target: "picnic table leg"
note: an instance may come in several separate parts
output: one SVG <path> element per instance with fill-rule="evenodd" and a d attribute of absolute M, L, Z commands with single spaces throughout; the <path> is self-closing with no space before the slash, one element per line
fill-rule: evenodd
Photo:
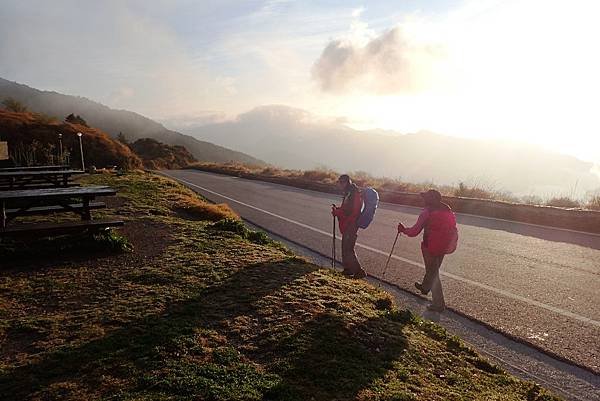
<path fill-rule="evenodd" d="M 6 228 L 6 222 L 7 218 L 6 213 L 6 205 L 5 201 L 2 201 L 1 205 L 2 211 L 1 209 L 2 214 L 1 215 L 2 222 L 2 227 L 3 229 Z"/>
<path fill-rule="evenodd" d="M 82 220 L 89 221 L 91 220 L 90 202 L 90 198 L 87 197 L 83 199 L 83 207 Z"/>

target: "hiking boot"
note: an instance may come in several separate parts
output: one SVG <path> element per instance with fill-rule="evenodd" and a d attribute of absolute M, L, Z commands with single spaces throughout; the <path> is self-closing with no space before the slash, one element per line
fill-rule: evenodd
<path fill-rule="evenodd" d="M 353 278 L 356 279 L 361 279 L 367 277 L 367 274 L 365 270 L 362 270 L 355 274 L 354 274 Z"/>
<path fill-rule="evenodd" d="M 446 308 L 443 306 L 438 306 L 431 304 L 426 308 L 428 310 L 426 311 L 440 313 L 444 312 Z"/>
<path fill-rule="evenodd" d="M 419 282 L 415 282 L 414 285 L 421 293 L 421 294 L 426 295 L 428 294 L 428 291 L 425 291 L 421 284 Z"/>

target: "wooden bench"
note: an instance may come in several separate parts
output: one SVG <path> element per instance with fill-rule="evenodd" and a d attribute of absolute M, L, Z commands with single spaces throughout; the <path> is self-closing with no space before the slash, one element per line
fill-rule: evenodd
<path fill-rule="evenodd" d="M 74 233 L 90 232 L 91 233 L 98 232 L 113 227 L 119 227 L 124 225 L 123 220 L 94 220 L 92 221 L 74 221 L 58 223 L 45 223 L 25 224 L 7 227 L 0 231 L 0 238 L 7 237 L 30 237 L 40 238 L 52 236 L 59 236 Z"/>
<path fill-rule="evenodd" d="M 0 238 L 15 237 L 23 240 L 27 240 L 78 233 L 86 234 L 99 232 L 112 227 L 119 227 L 125 223 L 121 220 L 92 220 L 91 211 L 107 206 L 102 202 L 94 202 L 95 198 L 101 196 L 112 196 L 117 193 L 114 189 L 104 186 L 86 186 L 84 187 L 33 189 L 0 191 Z M 81 221 L 51 222 L 40 222 L 30 223 L 22 222 L 8 225 L 18 216 L 46 215 L 53 213 L 75 213 L 81 217 Z"/>
<path fill-rule="evenodd" d="M 0 193 L 0 229 L 6 230 L 9 223 L 17 217 L 21 216 L 32 215 L 38 211 L 44 214 L 50 212 L 54 213 L 67 212 L 74 212 L 81 216 L 82 220 L 89 222 L 92 220 L 91 211 L 93 209 L 90 205 L 95 204 L 94 208 L 98 207 L 94 201 L 97 196 L 112 196 L 117 193 L 114 189 L 104 186 L 86 186 L 88 187 L 64 188 L 53 188 L 49 189 L 4 191 Z M 77 205 L 77 207 L 72 207 L 72 205 Z"/>
<path fill-rule="evenodd" d="M 9 190 L 25 189 L 29 186 L 33 186 L 43 184 L 53 187 L 68 187 L 73 175 L 82 174 L 85 172 L 78 170 L 40 170 L 28 171 L 19 170 L 17 171 L 0 171 L 0 186 L 9 188 Z"/>
<path fill-rule="evenodd" d="M 4 172 L 25 171 L 40 171 L 63 170 L 67 170 L 71 167 L 67 165 L 48 165 L 46 166 L 30 166 L 12 167 L 8 167 L 0 168 L 0 172 Z"/>
<path fill-rule="evenodd" d="M 50 184 L 43 182 L 33 182 L 21 187 L 20 189 L 48 189 L 55 188 L 57 185 Z M 0 182 L 0 191 L 15 190 L 8 185 L 8 184 Z M 74 187 L 80 187 L 81 184 L 69 181 L 66 185 L 62 186 L 67 188 Z"/>
<path fill-rule="evenodd" d="M 7 217 L 12 216 L 21 216 L 44 215 L 55 213 L 59 213 L 67 211 L 71 211 L 79 214 L 84 210 L 85 206 L 83 203 L 76 203 L 74 204 L 69 204 L 62 206 L 57 205 L 47 206 L 42 206 L 34 207 L 23 209 L 17 208 L 7 209 L 6 212 Z M 91 202 L 87 207 L 91 210 L 95 210 L 105 208 L 106 204 L 103 202 Z"/>

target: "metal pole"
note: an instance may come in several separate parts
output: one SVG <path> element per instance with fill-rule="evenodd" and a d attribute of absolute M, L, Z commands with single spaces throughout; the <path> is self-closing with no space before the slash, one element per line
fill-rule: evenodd
<path fill-rule="evenodd" d="M 393 245 L 388 258 L 383 272 L 382 279 L 384 279 L 390 261 L 395 247 L 397 241 L 400 234 L 400 232 L 399 231 L 396 235 Z"/>
<path fill-rule="evenodd" d="M 61 166 L 63 163 L 64 165 L 63 154 L 62 137 L 62 133 L 60 133 L 58 134 L 59 142 L 59 158 Z"/>
<path fill-rule="evenodd" d="M 85 171 L 84 157 L 83 153 L 82 142 L 82 134 L 83 133 L 79 132 L 77 134 L 79 138 L 80 149 L 81 161 L 82 171 Z"/>
<path fill-rule="evenodd" d="M 335 216 L 333 216 L 332 235 L 332 268 L 335 269 L 336 249 L 336 228 L 335 223 L 336 225 L 336 220 Z"/>

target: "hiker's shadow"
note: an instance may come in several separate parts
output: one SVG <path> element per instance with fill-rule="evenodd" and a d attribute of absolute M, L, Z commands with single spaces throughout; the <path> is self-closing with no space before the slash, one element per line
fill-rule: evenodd
<path fill-rule="evenodd" d="M 286 370 L 278 373 L 284 378 L 281 387 L 268 399 L 285 399 L 285 394 L 311 395 L 315 400 L 348 399 L 355 399 L 359 393 L 377 380 L 384 377 L 407 347 L 407 340 L 403 332 L 404 323 L 400 320 L 394 321 L 384 317 L 375 317 L 361 321 L 354 325 L 349 325 L 347 319 L 335 313 L 324 313 L 306 324 L 296 333 L 284 342 L 274 346 L 280 356 L 284 354 L 293 361 Z"/>
<path fill-rule="evenodd" d="M 264 399 L 285 399 L 303 397 L 309 394 L 316 399 L 351 399 L 377 379 L 383 377 L 407 346 L 402 319 L 390 319 L 385 312 L 370 318 L 345 316 L 352 311 L 324 307 L 321 313 L 307 313 L 298 318 L 303 313 L 297 302 L 307 302 L 308 307 L 315 304 L 293 295 L 293 302 L 263 302 L 266 298 L 280 296 L 295 288 L 295 280 L 319 280 L 312 275 L 318 268 L 291 259 L 247 266 L 222 279 L 221 283 L 206 288 L 190 299 L 170 305 L 165 312 L 134 321 L 98 339 L 73 347 L 68 347 L 43 355 L 33 363 L 2 372 L 0 376 L 0 394 L 10 395 L 9 399 L 26 399 L 36 392 L 43 393 L 57 383 L 75 381 L 90 389 L 101 388 L 103 372 L 124 380 L 132 375 L 132 370 L 144 375 L 165 363 L 164 350 L 172 350 L 169 357 L 177 367 L 190 362 L 179 354 L 182 339 L 196 338 L 199 332 L 213 331 L 221 338 L 222 344 L 242 351 L 249 360 L 259 363 L 271 374 L 275 374 L 281 379 L 277 385 L 264 391 Z M 199 398 L 210 398 L 205 389 L 196 387 L 192 389 Z M 138 378 L 137 388 L 152 392 L 151 385 Z M 263 311 L 263 305 L 279 306 L 278 312 Z M 205 362 L 195 359 L 193 369 L 200 369 Z M 238 320 L 255 323 L 231 327 Z M 168 393 L 174 390 L 167 386 L 155 390 Z M 283 323 L 264 321 L 273 317 Z M 225 374 L 222 380 L 230 381 Z"/>
<path fill-rule="evenodd" d="M 317 269 L 317 267 L 295 262 L 291 259 L 246 266 L 222 280 L 219 284 L 200 290 L 197 295 L 185 301 L 171 304 L 164 313 L 149 316 L 131 322 L 105 336 L 74 347 L 65 346 L 53 352 L 43 354 L 33 363 L 0 372 L 0 400 L 6 395 L 10 395 L 9 399 L 25 399 L 35 392 L 46 388 L 55 383 L 77 377 L 88 382 L 87 386 L 99 386 L 96 370 L 101 366 L 109 370 L 125 364 L 133 363 L 137 365 L 142 361 L 155 358 L 156 350 L 169 344 L 175 339 L 188 335 L 193 335 L 198 328 L 222 329 L 221 323 L 232 319 L 239 315 L 253 315 L 256 311 L 255 302 L 299 278 Z M 10 336 L 2 345 L 10 348 Z"/>

